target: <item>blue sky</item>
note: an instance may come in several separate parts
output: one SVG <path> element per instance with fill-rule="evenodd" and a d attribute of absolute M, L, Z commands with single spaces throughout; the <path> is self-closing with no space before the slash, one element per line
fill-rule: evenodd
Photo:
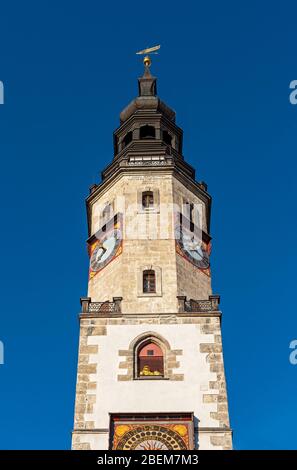
<path fill-rule="evenodd" d="M 99 181 L 100 172 L 112 159 L 112 132 L 118 125 L 119 112 L 137 93 L 137 78 L 142 72 L 141 60 L 133 53 L 147 45 L 162 44 L 161 54 L 153 60 L 152 72 L 158 77 L 158 93 L 177 113 L 177 122 L 184 130 L 184 156 L 197 170 L 197 179 L 206 181 L 213 200 L 211 233 L 213 237 L 212 267 L 214 292 L 221 294 L 223 314 L 223 338 L 231 421 L 234 432 L 234 446 L 238 449 L 297 449 L 296 426 L 297 367 L 289 363 L 289 342 L 297 338 L 296 301 L 296 155 L 297 107 L 289 103 L 289 83 L 297 77 L 296 46 L 296 2 L 216 1 L 155 2 L 37 1 L 12 1 L 0 4 L 0 76 L 5 88 L 5 104 L 0 107 L 1 202 L 1 303 L 0 338 L 5 346 L 5 364 L 0 366 L 0 449 L 69 449 L 73 416 L 77 351 L 79 298 L 86 294 L 88 261 L 85 242 L 87 235 L 84 199 L 91 184 Z"/>

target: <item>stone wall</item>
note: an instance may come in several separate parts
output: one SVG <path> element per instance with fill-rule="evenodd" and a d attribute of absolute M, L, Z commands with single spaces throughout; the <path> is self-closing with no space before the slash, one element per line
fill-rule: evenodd
<path fill-rule="evenodd" d="M 154 174 L 150 176 L 134 175 L 124 175 L 107 190 L 92 204 L 92 234 L 99 230 L 101 209 L 108 203 L 112 203 L 115 211 L 124 213 L 124 238 L 122 254 L 112 261 L 89 282 L 88 296 L 94 301 L 112 300 L 113 297 L 123 297 L 122 313 L 163 313 L 177 310 L 177 295 L 183 295 L 195 299 L 207 299 L 211 293 L 211 279 L 176 252 L 174 233 L 174 219 L 173 208 L 176 203 L 180 209 L 185 198 L 195 203 L 205 204 L 171 174 L 165 175 Z M 143 265 L 155 267 L 161 271 L 161 283 L 160 287 L 161 295 L 151 296 L 140 296 L 139 270 Z M 139 201 L 139 192 L 149 189 L 159 194 L 156 208 L 150 214 L 137 209 Z M 203 210 L 203 228 L 206 229 L 206 221 L 205 210 Z M 132 236 L 130 231 L 133 226 L 138 228 Z"/>

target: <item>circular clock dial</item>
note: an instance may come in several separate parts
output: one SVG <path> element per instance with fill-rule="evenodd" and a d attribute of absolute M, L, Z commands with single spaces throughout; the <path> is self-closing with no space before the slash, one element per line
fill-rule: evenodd
<path fill-rule="evenodd" d="M 101 242 L 99 242 L 93 251 L 91 256 L 90 265 L 92 271 L 97 271 L 102 268 L 102 267 L 109 259 L 114 253 L 118 245 L 120 238 L 120 233 L 117 229 L 111 235 Z"/>
<path fill-rule="evenodd" d="M 182 450 L 187 448 L 183 440 L 178 433 L 160 425 L 147 426 L 139 427 L 127 432 L 119 442 L 117 446 L 118 451 L 119 450 Z"/>
<path fill-rule="evenodd" d="M 181 241 L 182 248 L 186 255 L 190 257 L 195 263 L 199 267 L 205 269 L 209 267 L 209 255 L 202 245 L 201 241 L 197 239 L 194 235 L 182 234 Z"/>

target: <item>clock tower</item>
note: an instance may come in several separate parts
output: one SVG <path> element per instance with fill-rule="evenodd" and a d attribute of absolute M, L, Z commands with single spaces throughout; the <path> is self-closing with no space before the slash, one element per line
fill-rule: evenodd
<path fill-rule="evenodd" d="M 196 181 L 194 168 L 187 163 L 183 155 L 183 130 L 177 126 L 175 112 L 157 96 L 157 79 L 150 74 L 150 59 L 146 57 L 143 77 L 138 79 L 138 95 L 120 114 L 120 124 L 114 133 L 114 158 L 102 173 L 101 183 L 92 186 L 86 201 L 89 237 L 87 242 L 90 261 L 87 297 L 81 298 L 80 331 L 74 427 L 72 449 L 150 450 L 232 449 L 232 433 L 230 429 L 222 349 L 220 297 L 212 293 L 210 257 L 211 246 L 210 225 L 211 199 L 205 183 Z"/>

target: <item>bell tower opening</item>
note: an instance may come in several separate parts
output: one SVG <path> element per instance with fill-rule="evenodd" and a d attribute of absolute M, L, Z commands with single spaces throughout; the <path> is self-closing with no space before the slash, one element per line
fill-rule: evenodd
<path fill-rule="evenodd" d="M 129 131 L 125 136 L 123 139 L 122 144 L 123 148 L 127 147 L 126 146 L 132 142 L 132 135 L 133 137 L 132 131 Z"/>
<path fill-rule="evenodd" d="M 156 132 L 154 127 L 150 125 L 145 125 L 140 127 L 140 139 L 155 139 Z"/>
<path fill-rule="evenodd" d="M 170 133 L 168 131 L 164 130 L 163 130 L 162 134 L 163 140 L 166 144 L 171 146 L 172 144 L 172 137 Z"/>

